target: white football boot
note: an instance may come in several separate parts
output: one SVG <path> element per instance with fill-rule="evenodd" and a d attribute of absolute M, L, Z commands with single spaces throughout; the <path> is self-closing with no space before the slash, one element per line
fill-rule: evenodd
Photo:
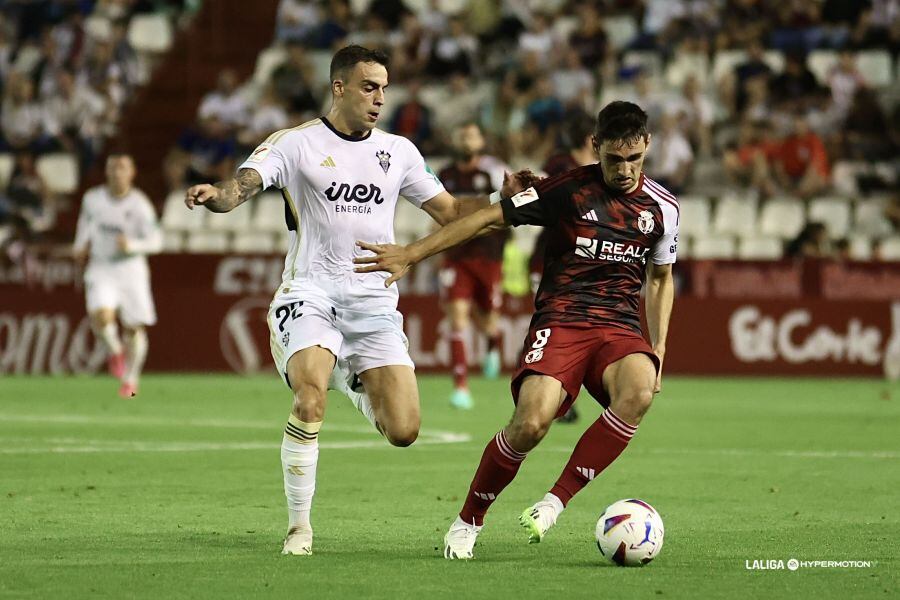
<path fill-rule="evenodd" d="M 284 542 L 282 553 L 284 555 L 311 555 L 313 532 L 310 526 L 297 525 L 290 528 Z"/>
<path fill-rule="evenodd" d="M 452 560 L 457 559 L 468 560 L 473 559 L 473 549 L 478 535 L 483 527 L 468 523 L 457 517 L 450 527 L 444 538 L 444 558 Z"/>
<path fill-rule="evenodd" d="M 519 523 L 529 532 L 529 543 L 539 543 L 543 538 L 551 527 L 555 524 L 558 517 L 564 508 L 561 502 L 555 495 L 548 493 L 543 499 L 523 511 L 519 518 Z"/>

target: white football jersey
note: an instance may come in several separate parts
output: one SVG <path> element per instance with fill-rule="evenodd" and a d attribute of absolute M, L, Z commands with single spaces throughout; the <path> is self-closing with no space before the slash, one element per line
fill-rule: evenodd
<path fill-rule="evenodd" d="M 145 254 L 159 252 L 162 246 L 162 237 L 155 211 L 150 201 L 142 191 L 133 187 L 124 197 L 118 198 L 112 195 L 107 187 L 103 185 L 88 189 L 83 198 L 78 220 L 74 245 L 76 251 L 81 251 L 90 243 L 90 264 L 117 263 L 129 262 L 146 265 Z M 119 235 L 124 235 L 128 240 L 130 250 L 128 254 L 121 253 L 116 241 Z"/>
<path fill-rule="evenodd" d="M 415 145 L 406 138 L 374 129 L 365 137 L 356 139 L 339 132 L 323 117 L 290 129 L 276 132 L 260 145 L 240 167 L 253 169 L 260 174 L 264 188 L 280 188 L 286 203 L 285 217 L 290 241 L 283 277 L 284 286 L 295 280 L 310 280 L 331 288 L 349 290 L 349 294 L 383 299 L 378 308 L 395 309 L 398 295 L 396 287 L 384 288 L 385 273 L 354 273 L 353 258 L 371 254 L 357 247 L 357 240 L 375 243 L 394 243 L 394 212 L 400 195 L 417 207 L 442 192 L 444 187 L 427 165 Z"/>

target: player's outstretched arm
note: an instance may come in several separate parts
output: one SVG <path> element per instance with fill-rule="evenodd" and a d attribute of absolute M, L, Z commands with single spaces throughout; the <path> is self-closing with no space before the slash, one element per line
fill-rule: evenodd
<path fill-rule="evenodd" d="M 186 191 L 185 203 L 188 208 L 193 210 L 194 206 L 203 205 L 210 211 L 220 213 L 228 212 L 262 191 L 263 187 L 261 175 L 255 170 L 245 168 L 239 170 L 234 178 L 218 182 L 214 185 L 206 184 L 194 185 Z"/>
<path fill-rule="evenodd" d="M 482 209 L 447 225 L 426 237 L 406 246 L 390 244 L 372 244 L 361 241 L 356 242 L 358 246 L 374 253 L 374 256 L 355 258 L 354 263 L 358 265 L 354 270 L 361 273 L 383 271 L 392 274 L 385 282 L 386 288 L 405 275 L 411 266 L 437 253 L 462 243 L 480 234 L 506 227 L 501 207 L 498 203 Z"/>
<path fill-rule="evenodd" d="M 662 363 L 664 360 L 666 348 L 666 341 L 674 297 L 674 286 L 672 274 L 672 264 L 657 265 L 650 262 L 648 268 L 648 274 L 645 304 L 648 328 L 652 350 L 659 357 L 661 365 L 657 378 L 655 391 L 659 392 L 661 388 Z"/>
<path fill-rule="evenodd" d="M 464 217 L 492 204 L 487 196 L 454 197 L 448 191 L 444 191 L 433 198 L 424 203 L 421 207 L 440 225 L 445 225 Z M 533 185 L 539 178 L 528 169 L 511 174 L 504 172 L 504 177 L 500 195 L 506 198 L 510 197 Z"/>

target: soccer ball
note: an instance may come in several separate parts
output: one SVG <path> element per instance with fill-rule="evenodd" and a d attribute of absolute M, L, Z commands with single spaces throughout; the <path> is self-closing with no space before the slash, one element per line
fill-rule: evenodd
<path fill-rule="evenodd" d="M 608 506 L 599 519 L 596 526 L 596 539 L 598 548 L 603 556 L 620 566 L 641 566 L 648 563 L 658 555 L 663 545 L 664 529 L 662 519 L 654 508 L 644 501 L 637 499 L 623 499 Z"/>

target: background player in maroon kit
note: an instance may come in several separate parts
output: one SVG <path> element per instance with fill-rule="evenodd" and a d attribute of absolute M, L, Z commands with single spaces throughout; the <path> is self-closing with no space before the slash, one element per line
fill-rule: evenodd
<path fill-rule="evenodd" d="M 498 231 L 447 250 L 440 274 L 441 291 L 445 313 L 450 323 L 450 339 L 451 357 L 454 379 L 454 389 L 450 401 L 453 406 L 463 409 L 472 409 L 473 400 L 467 384 L 468 366 L 465 338 L 470 326 L 473 304 L 478 309 L 474 316 L 479 329 L 487 338 L 488 345 L 483 364 L 483 373 L 490 378 L 497 378 L 500 370 L 500 353 L 499 310 L 502 304 L 502 265 L 504 245 L 508 237 L 507 231 Z M 454 195 L 487 195 L 501 186 L 505 165 L 498 159 L 484 154 L 485 140 L 479 125 L 466 122 L 453 132 L 454 163 L 440 171 L 439 177 L 447 190 Z"/>
<path fill-rule="evenodd" d="M 593 144 L 593 134 L 596 120 L 586 113 L 577 113 L 568 118 L 563 128 L 563 151 L 555 153 L 548 158 L 541 170 L 549 177 L 557 176 L 582 166 L 592 164 L 597 161 L 597 154 Z M 529 268 L 533 293 L 537 292 L 543 271 L 547 240 L 550 235 L 550 229 L 544 227 L 536 240 L 529 263 Z M 574 423 L 578 418 L 576 408 L 573 404 L 565 414 L 558 418 L 559 422 Z"/>
<path fill-rule="evenodd" d="M 512 225 L 533 224 L 550 227 L 543 277 L 520 365 L 511 382 L 516 407 L 511 422 L 488 442 L 460 514 L 445 536 L 445 558 L 472 558 L 474 544 L 490 505 L 515 476 L 526 455 L 545 436 L 554 418 L 565 413 L 582 386 L 607 409 L 581 436 L 559 478 L 544 498 L 525 510 L 519 518 L 533 543 L 541 540 L 572 497 L 611 464 L 626 447 L 660 387 L 661 369 L 673 298 L 672 265 L 676 257 L 679 206 L 672 195 L 641 172 L 650 141 L 646 113 L 633 103 L 613 101 L 598 114 L 594 139 L 600 162 L 536 182 L 533 186 L 458 221 L 407 247 L 359 243 L 375 253 L 375 257 L 356 259 L 362 269 L 391 271 L 387 286 L 407 272 L 410 265 L 480 233 Z M 645 306 L 651 346 L 641 336 L 639 300 L 646 279 Z"/>

